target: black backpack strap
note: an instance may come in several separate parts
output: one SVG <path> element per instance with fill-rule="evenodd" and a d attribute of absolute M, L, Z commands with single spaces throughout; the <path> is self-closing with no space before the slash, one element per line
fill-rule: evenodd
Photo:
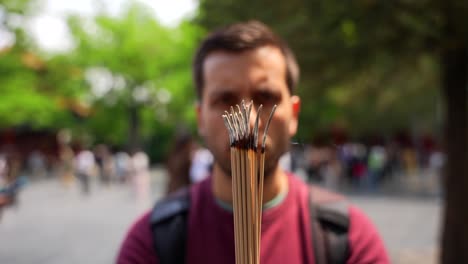
<path fill-rule="evenodd" d="M 150 220 L 153 237 L 154 247 L 160 264 L 185 264 L 187 227 L 188 216 L 190 204 L 189 189 L 185 188 L 177 192 L 168 196 L 156 203 L 152 211 Z"/>
<path fill-rule="evenodd" d="M 310 208 L 312 239 L 314 248 L 315 264 L 341 264 L 346 262 L 350 254 L 350 250 L 348 237 L 349 225 L 349 203 L 341 196 L 336 195 L 323 190 L 318 190 L 316 187 L 311 190 L 309 202 Z"/>
<path fill-rule="evenodd" d="M 310 216 L 315 259 L 315 264 L 338 264 L 345 263 L 349 256 L 349 248 L 348 235 L 349 223 L 348 204 L 346 200 L 342 199 L 333 199 L 329 200 L 325 199 L 323 193 L 314 190 L 309 199 L 310 207 Z M 185 188 L 171 195 L 156 203 L 151 214 L 150 222 L 153 235 L 154 246 L 160 264 L 184 264 L 185 260 L 187 227 L 187 223 L 190 204 L 189 190 Z"/>
<path fill-rule="evenodd" d="M 320 223 L 317 217 L 317 211 L 315 207 L 310 203 L 309 207 L 311 208 L 309 210 L 311 222 L 311 235 L 315 260 L 315 264 L 326 264 L 327 256 L 327 249 L 326 245 L 323 231 L 320 225 Z"/>

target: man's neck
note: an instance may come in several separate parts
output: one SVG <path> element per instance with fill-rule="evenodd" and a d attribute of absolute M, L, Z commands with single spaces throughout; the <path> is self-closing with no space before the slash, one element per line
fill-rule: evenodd
<path fill-rule="evenodd" d="M 214 169 L 213 167 L 212 184 L 213 191 L 215 198 L 232 205 L 232 187 L 231 176 L 226 174 L 215 164 Z M 272 175 L 270 175 L 264 179 L 263 199 L 263 203 L 270 201 L 280 193 L 286 190 L 288 185 L 287 176 L 284 171 L 277 166 Z"/>

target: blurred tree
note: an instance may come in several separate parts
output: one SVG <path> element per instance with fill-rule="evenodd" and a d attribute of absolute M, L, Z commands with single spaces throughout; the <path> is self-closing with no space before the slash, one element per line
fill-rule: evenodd
<path fill-rule="evenodd" d="M 201 0 L 198 22 L 209 29 L 235 21 L 251 19 L 260 19 L 275 28 L 292 46 L 302 67 L 302 94 L 304 102 L 310 100 L 314 104 L 305 104 L 303 119 L 322 122 L 323 116 L 327 120 L 343 116 L 348 118 L 351 128 L 370 127 L 366 124 L 386 127 L 398 117 L 407 122 L 419 122 L 420 115 L 427 111 L 433 116 L 437 98 L 436 87 L 441 88 L 445 106 L 445 145 L 447 156 L 445 183 L 445 211 L 441 263 L 468 263 L 468 209 L 464 201 L 468 187 L 467 128 L 468 20 L 468 1 L 442 0 L 411 1 L 407 0 L 390 1 L 358 0 L 348 1 L 330 0 L 253 1 L 241 0 L 229 1 Z M 344 102 L 353 100 L 350 108 L 339 106 Z M 387 113 L 379 115 L 379 107 L 386 106 Z"/>
<path fill-rule="evenodd" d="M 45 66 L 44 60 L 32 50 L 31 42 L 22 26 L 18 21 L 22 20 L 31 13 L 29 9 L 32 1 L 0 1 L 0 35 L 2 39 L 0 50 L 0 89 L 2 100 L 0 107 L 0 128 L 3 128 L 28 123 L 34 126 L 45 126 L 49 124 L 53 121 L 53 114 L 57 109 L 55 105 L 51 105 L 48 99 L 41 90 L 39 86 L 41 74 L 44 72 Z"/>
<path fill-rule="evenodd" d="M 312 139 L 315 131 L 338 124 L 343 126 L 354 135 L 371 132 L 387 135 L 397 129 L 406 128 L 409 123 L 421 130 L 437 126 L 436 120 L 437 110 L 433 104 L 439 100 L 437 89 L 437 64 L 432 56 L 423 55 L 413 60 L 402 61 L 388 52 L 381 45 L 372 52 L 367 51 L 367 47 L 358 50 L 356 41 L 361 41 L 370 47 L 372 44 L 358 38 L 354 22 L 346 18 L 346 11 L 352 16 L 354 11 L 341 3 L 317 1 L 308 2 L 295 0 L 270 4 L 266 1 L 256 1 L 252 3 L 246 0 L 217 2 L 209 0 L 201 0 L 200 11 L 196 21 L 209 30 L 232 22 L 253 19 L 258 19 L 273 27 L 291 45 L 297 56 L 301 67 L 301 83 L 298 92 L 306 103 L 311 100 L 312 104 L 303 104 L 299 134 L 299 138 Z M 271 7 L 265 9 L 266 4 Z M 219 16 L 213 14 L 224 14 Z"/>
<path fill-rule="evenodd" d="M 45 128 L 55 130 L 65 127 L 74 127 L 73 115 L 79 116 L 87 114 L 88 109 L 76 99 L 77 95 L 84 90 L 80 69 L 70 64 L 66 56 L 58 55 L 51 58 L 38 49 L 26 28 L 29 19 L 36 14 L 38 1 L 30 0 L 1 0 L 0 5 L 0 90 L 1 94 L 0 115 L 0 129 L 15 127 L 25 127 L 33 130 Z"/>
<path fill-rule="evenodd" d="M 145 6 L 132 3 L 122 16 L 114 17 L 104 14 L 99 15 L 91 20 L 74 16 L 69 18 L 69 25 L 76 44 L 72 57 L 76 64 L 85 69 L 85 78 L 90 89 L 86 99 L 92 104 L 93 114 L 83 122 L 85 126 L 90 127 L 96 135 L 112 143 L 121 143 L 123 137 L 128 136 L 128 147 L 132 149 L 141 147 L 141 137 L 149 138 L 155 130 L 159 122 L 170 124 L 186 122 L 194 118 L 191 115 L 194 96 L 191 86 L 190 63 L 196 40 L 200 34 L 200 29 L 185 22 L 174 28 L 165 27 L 159 24 Z"/>

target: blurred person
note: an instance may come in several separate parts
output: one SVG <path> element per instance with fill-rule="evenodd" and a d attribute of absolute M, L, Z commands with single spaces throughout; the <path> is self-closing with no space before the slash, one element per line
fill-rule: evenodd
<path fill-rule="evenodd" d="M 7 184 L 7 178 L 6 180 L 8 167 L 7 164 L 7 159 L 5 154 L 0 152 L 0 189 L 6 188 Z M 11 204 L 12 203 L 12 199 L 9 195 L 3 194 L 0 193 L 0 220 L 1 218 L 3 208 Z"/>
<path fill-rule="evenodd" d="M 290 154 L 291 160 L 290 158 L 291 164 L 290 162 L 291 171 L 303 181 L 307 181 L 309 179 L 308 178 L 306 170 L 307 166 L 305 154 L 305 147 L 303 144 L 299 143 L 293 143 L 289 152 Z"/>
<path fill-rule="evenodd" d="M 96 163 L 98 170 L 98 176 L 101 184 L 107 186 L 109 185 L 114 173 L 114 167 L 113 158 L 108 147 L 104 144 L 100 144 L 95 147 L 94 154 Z"/>
<path fill-rule="evenodd" d="M 13 202 L 13 200 L 11 196 L 3 194 L 0 194 L 0 220 L 1 220 L 3 209 L 8 206 L 12 204 Z"/>
<path fill-rule="evenodd" d="M 389 141 L 385 146 L 385 150 L 387 158 L 386 159 L 385 165 L 383 171 L 383 178 L 388 181 L 394 181 L 398 180 L 398 179 L 397 175 L 401 173 L 401 154 L 399 146 L 396 141 Z"/>
<path fill-rule="evenodd" d="M 70 187 L 75 178 L 74 171 L 74 161 L 75 157 L 74 152 L 71 147 L 67 144 L 62 144 L 62 142 L 59 146 L 59 160 L 58 169 L 60 177 L 65 187 Z"/>
<path fill-rule="evenodd" d="M 169 181 L 167 193 L 171 193 L 183 187 L 186 187 L 190 185 L 190 169 L 192 162 L 192 158 L 195 145 L 194 141 L 192 137 L 189 133 L 182 133 L 177 135 L 169 153 L 167 158 L 166 165 L 168 171 Z"/>
<path fill-rule="evenodd" d="M 0 152 L 0 187 L 5 185 L 7 182 L 7 173 L 8 168 L 7 159 L 6 155 L 2 152 Z"/>
<path fill-rule="evenodd" d="M 294 142 L 296 143 L 291 144 L 290 154 L 291 156 L 291 170 L 292 172 L 296 172 L 304 169 L 305 165 L 304 149 L 304 145 L 300 143 Z"/>
<path fill-rule="evenodd" d="M 84 149 L 79 151 L 75 158 L 75 165 L 76 175 L 81 184 L 82 192 L 85 196 L 86 195 L 90 194 L 91 188 L 90 189 L 91 181 L 91 177 L 93 173 L 95 166 L 95 161 L 94 154 L 89 150 Z"/>
<path fill-rule="evenodd" d="M 294 170 L 293 171 L 292 157 L 291 152 L 288 151 L 288 152 L 282 155 L 279 161 L 279 164 L 282 169 L 288 172 L 293 172 Z"/>
<path fill-rule="evenodd" d="M 75 167 L 75 155 L 74 150 L 70 147 L 71 135 L 68 130 L 62 130 L 57 133 L 58 153 L 58 162 L 57 167 L 59 175 L 65 187 L 70 187 L 72 183 L 75 179 L 74 171 Z"/>
<path fill-rule="evenodd" d="M 17 197 L 20 190 L 25 184 L 27 181 L 26 177 L 20 175 L 22 168 L 23 163 L 19 152 L 14 145 L 8 145 L 3 147 L 2 154 L 0 158 L 0 200 L 3 200 L 3 207 L 8 206 L 18 206 L 18 201 Z"/>
<path fill-rule="evenodd" d="M 439 194 L 441 185 L 440 181 L 442 174 L 443 168 L 445 164 L 446 160 L 446 155 L 439 148 L 435 147 L 434 148 L 430 155 L 429 156 L 429 172 L 427 175 L 427 189 L 431 192 L 435 194 Z"/>
<path fill-rule="evenodd" d="M 401 154 L 405 173 L 407 177 L 415 176 L 418 170 L 418 166 L 417 155 L 415 149 L 411 147 L 407 147 L 405 148 L 404 148 Z"/>
<path fill-rule="evenodd" d="M 388 256 L 376 229 L 362 211 L 346 202 L 342 210 L 325 207 L 347 201 L 343 197 L 316 187 L 311 188 L 296 177 L 280 168 L 279 159 L 289 149 L 291 137 L 297 132 L 300 98 L 293 93 L 298 80 L 298 68 L 291 50 L 269 28 L 259 22 L 252 22 L 233 24 L 212 33 L 203 40 L 195 56 L 194 74 L 198 97 L 198 103 L 196 107 L 198 131 L 214 157 L 213 174 L 205 180 L 158 202 L 152 211 L 146 213 L 133 224 L 123 242 L 116 263 L 235 263 L 234 234 L 233 223 L 230 148 L 228 134 L 221 116 L 224 110 L 244 99 L 248 102 L 253 99 L 256 107 L 261 103 L 267 110 L 276 104 L 277 109 L 272 119 L 266 141 L 266 153 L 261 241 L 261 263 L 317 263 L 330 263 L 335 257 L 338 263 L 389 263 Z M 322 210 L 338 215 L 344 220 L 341 224 L 330 219 L 341 233 L 327 229 Z M 325 237 L 331 235 L 337 244 L 330 244 Z M 260 132 L 265 124 L 262 119 Z M 255 117 L 256 108 L 252 110 Z"/>
<path fill-rule="evenodd" d="M 15 204 L 15 195 L 13 195 L 9 193 L 5 193 L 0 191 L 0 221 L 2 217 L 3 210 L 8 207 Z"/>
<path fill-rule="evenodd" d="M 306 162 L 307 166 L 306 169 L 308 176 L 308 181 L 311 182 L 318 183 L 322 182 L 323 178 L 321 174 L 321 166 L 323 163 L 323 154 L 320 148 L 320 147 L 313 145 L 308 145 L 306 148 L 305 152 Z"/>
<path fill-rule="evenodd" d="M 378 186 L 377 186 L 382 180 L 383 171 L 385 167 L 386 160 L 387 158 L 385 149 L 381 146 L 372 146 L 370 149 L 367 164 L 368 162 L 367 181 L 367 186 L 369 191 L 375 191 Z"/>
<path fill-rule="evenodd" d="M 360 190 L 366 190 L 367 170 L 367 151 L 364 145 L 360 143 L 353 143 L 351 147 L 351 165 L 352 181 L 355 187 L 356 187 Z"/>
<path fill-rule="evenodd" d="M 22 169 L 22 162 L 20 154 L 14 147 L 8 147 L 7 149 L 6 156 L 7 166 L 6 175 L 5 180 L 6 178 L 6 183 L 9 184 L 13 183 L 19 176 Z"/>
<path fill-rule="evenodd" d="M 46 176 L 47 172 L 47 168 L 46 159 L 44 155 L 39 151 L 38 150 L 34 150 L 28 157 L 27 164 L 28 164 L 28 168 L 30 172 L 32 177 L 37 178 L 43 177 Z"/>
<path fill-rule="evenodd" d="M 336 152 L 333 148 L 329 147 L 328 149 L 327 147 L 327 162 L 323 165 L 322 172 L 324 179 L 324 187 L 325 187 L 330 190 L 338 190 L 339 188 L 341 178 L 342 174 L 342 166 Z"/>
<path fill-rule="evenodd" d="M 351 143 L 345 143 L 340 147 L 338 149 L 338 153 L 339 159 L 343 167 L 342 169 L 343 171 L 343 175 L 345 179 L 346 184 L 351 183 L 352 183 L 353 177 L 352 168 L 353 164 L 352 145 Z"/>
<path fill-rule="evenodd" d="M 115 169 L 115 174 L 118 182 L 123 183 L 129 180 L 131 169 L 131 158 L 129 154 L 124 151 L 118 151 L 114 156 L 113 161 L 114 159 Z"/>
<path fill-rule="evenodd" d="M 2 211 L 5 207 L 12 206 L 12 205 L 17 206 L 18 204 L 18 199 L 17 197 L 20 190 L 27 182 L 27 178 L 24 176 L 20 176 L 11 181 L 1 181 L 1 178 L 0 181 L 0 219 L 1 217 Z M 0 170 L 4 169 L 8 171 L 8 168 L 5 163 L 3 167 L 1 163 L 0 164 Z M 0 173 L 0 177 L 2 173 L 2 171 L 1 170 Z"/>
<path fill-rule="evenodd" d="M 138 204 L 143 205 L 149 201 L 150 183 L 150 179 L 149 164 L 150 166 L 149 158 L 145 152 L 141 150 L 139 150 L 134 152 L 134 153 L 131 157 L 131 172 L 132 184 L 136 200 Z"/>
<path fill-rule="evenodd" d="M 191 183 L 195 183 L 200 182 L 207 178 L 211 174 L 212 170 L 213 160 L 213 156 L 209 150 L 204 147 L 198 147 L 193 154 L 192 162 L 190 168 L 190 179 Z"/>
<path fill-rule="evenodd" d="M 418 137 L 416 142 L 417 150 L 418 164 L 420 168 L 425 169 L 429 167 L 430 157 L 433 152 L 435 149 L 435 141 L 433 137 L 429 134 L 425 134 L 421 135 Z"/>

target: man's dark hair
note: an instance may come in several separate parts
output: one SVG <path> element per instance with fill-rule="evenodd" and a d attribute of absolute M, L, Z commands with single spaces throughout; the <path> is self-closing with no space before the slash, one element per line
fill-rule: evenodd
<path fill-rule="evenodd" d="M 286 83 L 291 94 L 292 94 L 299 80 L 299 68 L 293 53 L 284 41 L 279 37 L 269 28 L 263 23 L 256 21 L 250 21 L 243 23 L 237 23 L 217 30 L 212 33 L 203 40 L 195 56 L 193 64 L 193 76 L 196 87 L 197 96 L 201 100 L 204 83 L 203 76 L 203 65 L 206 58 L 209 54 L 215 51 L 224 51 L 236 53 L 254 49 L 265 46 L 273 46 L 280 49 L 285 58 L 286 64 Z"/>

